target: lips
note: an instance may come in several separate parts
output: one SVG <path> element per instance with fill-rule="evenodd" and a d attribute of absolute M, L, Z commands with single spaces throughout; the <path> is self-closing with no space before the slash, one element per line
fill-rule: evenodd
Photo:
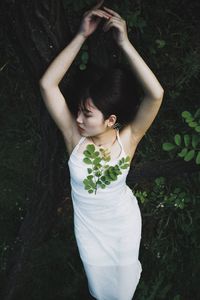
<path fill-rule="evenodd" d="M 80 130 L 85 130 L 83 128 L 78 125 L 77 125 Z"/>

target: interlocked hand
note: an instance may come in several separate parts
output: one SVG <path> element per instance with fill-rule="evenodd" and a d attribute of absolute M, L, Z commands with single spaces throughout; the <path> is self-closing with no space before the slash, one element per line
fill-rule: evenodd
<path fill-rule="evenodd" d="M 103 20 L 103 17 L 106 21 L 103 27 L 103 29 L 106 33 L 111 28 L 113 28 L 113 37 L 118 45 L 120 46 L 125 42 L 128 40 L 127 27 L 126 22 L 118 13 L 113 10 L 103 6 L 103 9 L 100 9 L 104 1 L 104 0 L 99 1 L 91 10 L 87 11 L 84 13 L 80 28 L 79 29 L 79 33 L 85 37 L 86 38 L 92 34 L 97 28 L 102 18 Z"/>
<path fill-rule="evenodd" d="M 106 11 L 112 15 L 106 22 L 103 27 L 103 30 L 106 31 L 113 27 L 114 28 L 113 32 L 113 36 L 117 44 L 120 46 L 125 42 L 129 39 L 128 38 L 126 22 L 118 13 L 104 6 L 103 7 Z"/>
<path fill-rule="evenodd" d="M 102 18 L 107 19 L 111 18 L 111 14 L 103 10 L 99 9 L 103 3 L 105 1 L 103 0 L 102 0 L 97 4 L 90 10 L 85 12 L 83 16 L 83 19 L 81 25 L 79 29 L 79 33 L 83 35 L 86 38 L 92 34 L 95 31 L 99 24 Z"/>

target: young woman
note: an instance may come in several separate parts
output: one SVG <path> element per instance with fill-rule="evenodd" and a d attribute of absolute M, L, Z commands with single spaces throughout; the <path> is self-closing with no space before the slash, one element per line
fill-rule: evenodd
<path fill-rule="evenodd" d="M 130 164 L 138 144 L 157 115 L 163 99 L 163 89 L 159 82 L 128 39 L 125 20 L 116 12 L 106 7 L 100 8 L 104 1 L 100 2 L 84 14 L 79 31 L 73 39 L 52 62 L 39 82 L 42 96 L 49 112 L 63 135 L 69 157 L 68 163 L 70 172 L 72 194 L 72 200 L 74 211 L 74 231 L 80 255 L 87 277 L 89 291 L 94 298 L 100 300 L 131 300 L 139 281 L 142 268 L 138 258 L 141 236 L 141 215 L 137 200 L 130 189 L 126 184 L 126 178 L 130 168 Z M 97 80 L 92 82 L 85 90 L 80 97 L 78 114 L 76 119 L 71 112 L 58 86 L 65 73 L 69 68 L 84 42 L 96 29 L 102 18 L 105 22 L 103 30 L 107 31 L 113 28 L 113 36 L 117 44 L 121 48 L 129 63 L 131 71 L 140 83 L 144 91 L 144 95 L 140 105 L 133 88 L 133 94 L 129 93 L 131 90 L 126 71 L 118 68 L 113 68 Z M 119 122 L 122 128 L 119 132 Z"/>

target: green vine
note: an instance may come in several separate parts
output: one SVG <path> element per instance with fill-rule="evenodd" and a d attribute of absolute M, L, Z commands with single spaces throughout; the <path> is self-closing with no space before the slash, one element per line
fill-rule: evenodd
<path fill-rule="evenodd" d="M 128 168 L 130 164 L 130 158 L 129 156 L 123 157 L 119 160 L 119 163 L 113 166 L 108 165 L 107 162 L 111 159 L 109 150 L 105 148 L 101 148 L 97 152 L 93 144 L 88 144 L 90 145 L 87 145 L 86 149 L 83 153 L 85 156 L 83 160 L 86 164 L 91 165 L 91 168 L 87 168 L 88 174 L 89 174 L 83 181 L 85 188 L 88 192 L 89 193 L 97 192 L 97 188 L 99 187 L 103 189 L 113 181 L 117 180 L 117 176 L 121 174 L 122 174 L 121 170 Z"/>

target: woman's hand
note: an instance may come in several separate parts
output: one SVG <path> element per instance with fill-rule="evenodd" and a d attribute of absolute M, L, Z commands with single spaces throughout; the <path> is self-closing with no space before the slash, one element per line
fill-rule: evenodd
<path fill-rule="evenodd" d="M 115 40 L 118 45 L 119 46 L 123 45 L 123 43 L 129 40 L 128 38 L 126 22 L 124 19 L 122 19 L 120 15 L 114 11 L 104 6 L 103 7 L 107 12 L 111 14 L 111 18 L 104 23 L 103 29 L 104 31 L 108 31 L 112 26 L 113 28 L 113 36 Z"/>
<path fill-rule="evenodd" d="M 85 12 L 83 16 L 83 19 L 80 27 L 78 33 L 84 36 L 84 38 L 86 38 L 92 34 L 96 29 L 102 18 L 108 19 L 113 16 L 109 13 L 99 9 L 99 6 L 100 8 L 104 1 L 105 0 L 101 0 L 90 10 Z"/>

